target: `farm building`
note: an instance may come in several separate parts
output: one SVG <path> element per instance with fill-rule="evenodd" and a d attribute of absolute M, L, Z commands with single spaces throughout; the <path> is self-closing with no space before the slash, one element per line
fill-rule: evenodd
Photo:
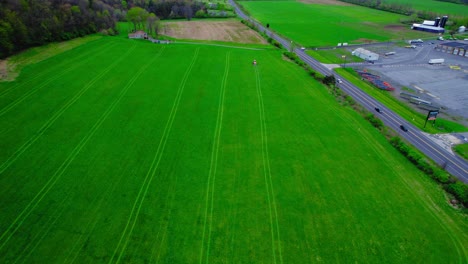
<path fill-rule="evenodd" d="M 443 16 L 441 20 L 438 16 L 434 21 L 423 20 L 425 21 L 421 24 L 413 24 L 412 28 L 410 29 L 416 30 L 434 33 L 444 33 L 445 31 L 444 27 L 448 19 L 448 17 L 447 16 Z"/>
<path fill-rule="evenodd" d="M 359 57 L 367 61 L 376 61 L 379 59 L 379 55 L 375 53 L 362 48 L 358 48 L 352 52 L 352 55 Z"/>
<path fill-rule="evenodd" d="M 413 27 L 412 25 L 411 29 L 416 30 L 428 32 L 435 33 L 444 33 L 445 31 L 445 29 L 441 27 L 430 26 L 422 24 L 413 24 Z"/>
<path fill-rule="evenodd" d="M 434 48 L 438 51 L 442 52 L 456 55 L 464 57 L 468 57 L 468 44 L 460 42 L 453 41 L 453 42 L 440 43 Z"/>
<path fill-rule="evenodd" d="M 129 34 L 128 33 L 128 37 L 131 39 L 147 39 L 148 37 L 146 32 L 140 30 Z"/>

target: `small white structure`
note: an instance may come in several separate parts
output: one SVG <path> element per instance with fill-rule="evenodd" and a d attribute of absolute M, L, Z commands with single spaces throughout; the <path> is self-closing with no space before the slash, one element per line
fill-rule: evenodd
<path fill-rule="evenodd" d="M 148 37 L 146 32 L 139 30 L 138 31 L 128 34 L 128 37 L 131 39 L 147 39 Z"/>
<path fill-rule="evenodd" d="M 367 61 L 376 61 L 379 59 L 379 55 L 375 53 L 362 48 L 358 48 L 352 52 L 352 55 L 359 57 Z"/>
<path fill-rule="evenodd" d="M 458 30 L 459 33 L 462 33 L 466 31 L 466 27 L 464 26 L 460 26 Z"/>

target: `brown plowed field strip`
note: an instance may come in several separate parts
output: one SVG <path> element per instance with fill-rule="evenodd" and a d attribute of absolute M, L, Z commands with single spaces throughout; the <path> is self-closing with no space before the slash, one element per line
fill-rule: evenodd
<path fill-rule="evenodd" d="M 243 43 L 252 43 L 254 44 L 267 43 L 260 35 L 237 20 L 225 20 L 223 21 L 189 21 L 167 22 L 164 23 L 160 34 L 180 39 L 212 40 L 221 41 Z"/>

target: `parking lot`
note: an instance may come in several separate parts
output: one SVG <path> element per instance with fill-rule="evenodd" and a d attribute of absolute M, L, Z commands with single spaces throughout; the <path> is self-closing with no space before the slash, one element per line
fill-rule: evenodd
<path fill-rule="evenodd" d="M 441 107 L 441 115 L 446 118 L 450 118 L 468 126 L 468 57 L 463 57 L 445 53 L 435 50 L 436 45 L 443 42 L 436 40 L 427 42 L 414 48 L 401 47 L 390 44 L 386 44 L 379 46 L 371 46 L 366 48 L 381 55 L 378 60 L 374 64 L 368 63 L 354 63 L 347 66 L 359 69 L 366 69 L 375 74 L 380 75 L 382 79 L 392 84 L 396 89 L 392 92 L 396 97 L 406 101 L 399 96 L 401 91 L 402 92 L 418 95 L 423 100 L 430 101 L 433 105 Z M 444 59 L 444 63 L 432 65 L 428 63 L 430 59 Z M 428 111 L 419 109 L 413 104 L 407 103 L 424 113 Z M 395 53 L 391 55 L 385 56 L 388 52 Z"/>

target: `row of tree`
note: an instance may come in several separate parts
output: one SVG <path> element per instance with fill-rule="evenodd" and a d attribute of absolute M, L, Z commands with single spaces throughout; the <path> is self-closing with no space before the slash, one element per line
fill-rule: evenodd
<path fill-rule="evenodd" d="M 420 19 L 432 20 L 437 17 L 441 17 L 448 14 L 440 14 L 436 12 L 427 11 L 421 10 L 416 10 L 408 3 L 403 4 L 391 2 L 392 3 L 387 2 L 384 0 L 338 0 L 340 1 L 368 7 L 385 11 L 406 15 L 416 17 Z M 447 28 L 452 30 L 456 30 L 459 26 L 468 24 L 468 16 L 458 17 L 451 15 L 446 27 Z M 468 0 L 438 0 L 441 1 L 452 2 L 462 4 L 468 3 Z"/>
<path fill-rule="evenodd" d="M 436 0 L 438 1 L 445 2 L 449 2 L 459 4 L 463 4 L 468 5 L 468 0 Z"/>
<path fill-rule="evenodd" d="M 448 14 L 439 14 L 439 13 L 421 10 L 415 10 L 410 4 L 406 4 L 390 3 L 383 0 L 339 0 L 339 1 L 368 7 L 381 10 L 410 16 L 412 17 L 409 21 L 413 22 L 422 19 L 433 20 L 437 17 L 441 17 Z M 455 16 L 451 15 L 449 20 L 446 25 L 445 28 L 449 30 L 450 34 L 455 33 L 459 26 L 464 26 L 468 25 L 468 16 Z M 451 2 L 455 2 L 460 4 L 464 4 L 468 2 L 468 0 L 438 0 L 440 1 Z"/>
<path fill-rule="evenodd" d="M 134 25 L 134 29 L 146 29 L 150 34 L 157 33 L 159 19 L 185 18 L 189 20 L 194 16 L 203 17 L 208 16 L 208 7 L 202 2 L 194 0 L 73 0 L 0 0 L 0 59 L 30 47 L 42 45 L 50 42 L 66 40 L 102 31 L 112 34 L 116 31 L 115 26 L 117 21 L 131 21 Z M 217 6 L 218 9 L 224 12 L 224 5 Z"/>
<path fill-rule="evenodd" d="M 112 32 L 115 27 L 114 7 L 103 1 L 93 0 L 8 0 L 0 1 L 0 59 L 29 47 L 42 45 L 49 42 L 66 40 L 82 36 L 102 30 L 110 30 Z"/>

